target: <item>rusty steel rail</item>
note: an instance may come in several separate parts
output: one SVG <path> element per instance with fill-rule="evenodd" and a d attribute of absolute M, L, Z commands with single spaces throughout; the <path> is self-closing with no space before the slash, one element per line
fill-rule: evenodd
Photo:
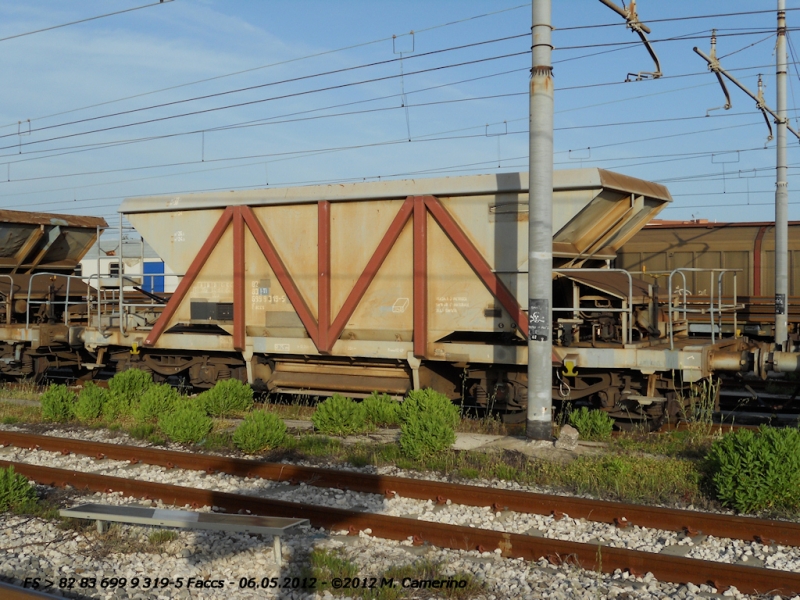
<path fill-rule="evenodd" d="M 0 444 L 21 447 L 139 462 L 154 465 L 228 474 L 323 487 L 345 489 L 350 491 L 435 501 L 441 504 L 449 500 L 456 504 L 489 507 L 499 511 L 506 510 L 525 513 L 582 518 L 592 521 L 613 524 L 618 527 L 635 526 L 685 532 L 693 536 L 701 533 L 714 536 L 795 546 L 800 546 L 800 523 L 630 504 L 572 497 L 368 474 L 339 470 L 308 467 L 166 450 L 0 431 Z"/>
<path fill-rule="evenodd" d="M 198 489 L 66 470 L 0 460 L 0 468 L 14 467 L 15 471 L 41 484 L 104 492 L 121 492 L 126 495 L 153 500 L 157 499 L 172 505 L 217 506 L 229 512 L 247 511 L 257 515 L 309 519 L 313 527 L 321 527 L 332 531 L 345 530 L 354 535 L 368 528 L 375 537 L 397 540 L 412 539 L 416 545 L 430 544 L 437 547 L 457 550 L 486 552 L 499 549 L 504 557 L 537 561 L 543 557 L 554 564 L 569 564 L 589 570 L 613 573 L 617 568 L 641 576 L 650 571 L 659 581 L 679 583 L 709 584 L 718 589 L 734 586 L 744 593 L 790 595 L 800 593 L 800 574 L 770 569 L 736 565 L 581 543 L 396 517 L 314 505 L 294 503 L 203 489 Z"/>
<path fill-rule="evenodd" d="M 30 588 L 26 588 L 4 582 L 0 582 L 0 596 L 5 600 L 51 600 L 57 596 L 34 590 Z"/>

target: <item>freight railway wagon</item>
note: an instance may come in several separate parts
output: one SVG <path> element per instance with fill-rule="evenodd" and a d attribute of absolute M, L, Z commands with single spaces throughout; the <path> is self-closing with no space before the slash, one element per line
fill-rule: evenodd
<path fill-rule="evenodd" d="M 375 390 L 399 396 L 414 388 L 426 387 L 520 415 L 525 407 L 527 388 L 527 174 L 505 174 L 129 199 L 119 209 L 181 281 L 172 297 L 126 295 L 127 279 L 137 275 L 121 272 L 111 299 L 91 287 L 78 301 L 61 286 L 44 299 L 44 318 L 33 324 L 30 310 L 14 313 L 0 329 L 0 371 L 9 376 L 44 376 L 53 369 L 72 370 L 76 377 L 96 377 L 132 367 L 151 371 L 157 380 L 182 380 L 202 389 L 223 378 L 238 378 L 274 392 L 365 395 Z M 672 199 L 664 186 L 597 169 L 555 172 L 553 218 L 554 309 L 551 333 L 553 337 L 554 400 L 576 400 L 600 406 L 616 418 L 655 421 L 678 414 L 688 385 L 721 370 L 794 370 L 797 366 L 796 356 L 773 353 L 742 338 L 690 338 L 684 318 L 659 302 L 649 284 L 608 266 L 622 246 Z"/>
<path fill-rule="evenodd" d="M 654 220 L 632 237 L 618 252 L 616 266 L 633 272 L 641 279 L 658 285 L 663 299 L 668 298 L 667 283 L 668 273 L 679 268 L 702 268 L 706 272 L 686 271 L 686 278 L 673 278 L 673 295 L 682 296 L 685 289 L 688 305 L 709 303 L 711 294 L 724 304 L 738 303 L 736 326 L 738 333 L 754 337 L 772 338 L 774 334 L 774 311 L 775 245 L 774 222 L 711 223 L 706 220 L 684 221 L 668 221 Z M 789 226 L 789 288 L 788 311 L 790 334 L 794 343 L 800 342 L 800 222 L 791 222 Z M 688 312 L 690 331 L 709 334 L 708 317 L 699 312 Z M 733 312 L 717 314 L 716 332 L 734 333 Z M 728 276 L 719 281 L 709 276 L 709 269 L 734 269 L 737 277 Z"/>
<path fill-rule="evenodd" d="M 29 342 L 35 339 L 36 345 L 61 344 L 67 342 L 67 331 L 63 326 L 52 332 L 59 340 L 51 340 L 49 326 L 63 321 L 68 303 L 74 317 L 80 312 L 85 320 L 87 306 L 85 301 L 93 295 L 86 279 L 71 276 L 76 267 L 95 242 L 101 231 L 108 226 L 103 218 L 0 210 L 0 320 L 6 327 L 0 339 L 19 343 L 1 346 L 0 372 L 10 376 L 23 377 L 47 370 L 50 365 L 45 352 L 40 355 L 32 353 Z M 66 363 L 72 363 L 76 359 L 67 346 Z M 97 289 L 99 280 L 95 277 L 92 282 Z"/>

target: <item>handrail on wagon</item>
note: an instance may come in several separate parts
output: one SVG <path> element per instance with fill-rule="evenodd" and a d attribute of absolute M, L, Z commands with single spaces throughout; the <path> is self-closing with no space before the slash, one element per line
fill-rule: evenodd
<path fill-rule="evenodd" d="M 594 272 L 610 273 L 614 272 L 626 275 L 628 279 L 628 294 L 627 299 L 622 299 L 622 308 L 588 308 L 584 309 L 579 306 L 570 308 L 552 308 L 552 312 L 575 312 L 576 310 L 587 312 L 615 312 L 622 313 L 622 341 L 623 345 L 632 342 L 633 334 L 633 279 L 630 273 L 624 269 L 602 268 L 569 268 L 565 269 L 553 269 L 554 273 L 562 274 L 569 275 L 567 274 Z"/>
<path fill-rule="evenodd" d="M 165 306 L 164 304 L 160 305 L 153 302 L 148 303 L 128 302 L 124 302 L 124 294 L 123 285 L 120 285 L 119 291 L 120 293 L 118 301 L 120 318 L 119 323 L 120 333 L 127 338 L 127 326 L 128 314 L 127 309 L 134 309 L 134 316 L 137 308 L 146 309 L 156 306 Z M 142 266 L 142 272 L 130 272 L 126 271 L 124 275 L 121 275 L 121 284 L 124 284 L 124 276 L 135 278 L 140 276 L 144 282 L 146 277 L 174 277 L 179 279 L 186 276 L 185 274 L 171 273 L 157 274 L 145 273 Z M 144 265 L 142 261 L 141 265 Z"/>
<path fill-rule="evenodd" d="M 64 306 L 64 324 L 69 326 L 69 306 L 73 305 L 86 304 L 88 311 L 91 311 L 92 299 L 92 288 L 89 282 L 93 279 L 100 279 L 100 274 L 95 274 L 87 276 L 77 275 L 70 275 L 58 273 L 46 272 L 32 274 L 28 282 L 27 303 L 29 307 L 35 304 L 46 304 L 50 303 L 50 299 L 42 300 L 31 300 L 31 294 L 33 286 L 33 281 L 38 277 L 57 277 L 67 279 L 67 284 L 65 298 L 63 302 Z M 85 282 L 88 288 L 88 292 L 85 301 L 74 302 L 70 302 L 70 287 L 72 279 L 77 279 Z M 98 285 L 97 296 L 98 319 L 100 319 L 101 313 L 101 308 L 100 291 Z M 30 309 L 26 313 L 26 329 L 30 329 Z"/>
<path fill-rule="evenodd" d="M 10 283 L 9 288 L 9 292 L 6 296 L 6 324 L 11 325 L 13 305 L 14 285 L 14 281 L 11 275 L 5 274 L 0 274 L 0 276 L 8 279 Z"/>
<path fill-rule="evenodd" d="M 128 337 L 127 324 L 129 314 L 127 309 L 134 309 L 134 315 L 136 308 L 151 308 L 153 304 L 145 304 L 125 302 L 124 278 L 126 275 L 132 277 L 141 276 L 143 284 L 148 276 L 152 277 L 154 281 L 156 277 L 163 277 L 165 282 L 167 277 L 173 277 L 180 278 L 186 276 L 183 274 L 169 273 L 155 274 L 144 272 L 145 258 L 145 247 L 144 238 L 140 236 L 139 245 L 139 252 L 138 256 L 132 257 L 137 259 L 138 263 L 141 267 L 141 273 L 137 272 L 127 272 L 125 269 L 125 243 L 123 231 L 127 230 L 132 231 L 136 231 L 136 227 L 124 226 L 123 223 L 124 214 L 120 212 L 118 228 L 120 256 L 119 254 L 120 276 L 119 296 L 117 300 L 118 304 L 119 318 L 119 328 L 120 334 L 124 337 Z"/>
<path fill-rule="evenodd" d="M 734 319 L 734 332 L 738 330 L 737 309 L 737 273 L 743 269 L 717 268 L 691 268 L 681 267 L 670 272 L 668 280 L 669 300 L 668 304 L 670 349 L 674 350 L 674 329 L 673 314 L 674 298 L 672 284 L 672 279 L 675 274 L 680 274 L 683 280 L 682 293 L 682 306 L 677 307 L 677 312 L 683 312 L 683 319 L 687 319 L 687 313 L 692 312 L 704 313 L 706 309 L 689 309 L 687 301 L 687 287 L 685 273 L 689 272 L 700 273 L 709 273 L 710 281 L 710 297 L 709 306 L 711 343 L 715 343 L 714 275 L 717 275 L 717 303 L 716 312 L 719 318 L 720 338 L 722 337 L 722 315 L 726 309 L 732 311 Z M 729 305 L 723 304 L 722 286 L 723 278 L 728 273 L 733 273 L 733 304 Z"/>
<path fill-rule="evenodd" d="M 31 293 L 34 280 L 38 277 L 48 277 L 52 278 L 60 276 L 65 278 L 76 277 L 74 276 L 57 274 L 57 273 L 44 272 L 32 274 L 28 282 L 27 300 L 26 321 L 26 330 L 30 328 L 30 307 L 34 304 L 49 304 L 50 302 L 49 298 L 45 300 L 37 301 L 31 301 Z M 69 299 L 69 278 L 68 280 L 68 287 L 64 302 L 64 307 L 65 317 L 66 317 Z"/>
<path fill-rule="evenodd" d="M 97 327 L 100 334 L 107 338 L 107 328 L 103 326 L 103 311 L 104 307 L 120 304 L 120 298 L 115 292 L 109 299 L 107 291 L 101 287 L 100 280 L 105 278 L 105 274 L 99 273 L 88 275 L 71 275 L 49 272 L 33 273 L 28 282 L 28 288 L 26 296 L 28 307 L 51 303 L 50 297 L 38 300 L 32 298 L 33 283 L 37 277 L 61 278 L 66 280 L 65 298 L 57 303 L 64 306 L 63 323 L 67 326 L 71 325 L 69 307 L 86 304 L 87 310 L 87 318 L 91 319 L 96 306 Z M 87 293 L 78 300 L 72 301 L 70 293 L 72 279 L 80 280 L 87 285 Z M 13 299 L 13 279 L 10 275 L 0 274 L 0 277 L 6 277 L 12 282 L 12 288 L 7 297 L 8 313 L 7 320 L 9 320 Z M 120 321 L 123 321 L 124 308 L 147 308 L 153 305 L 133 303 L 122 303 L 123 310 L 120 314 Z M 30 329 L 31 310 L 26 310 L 25 329 Z M 120 275 L 120 290 L 124 283 L 124 276 Z M 93 289 L 92 280 L 97 280 L 97 287 Z M 173 275 L 181 278 L 184 275 Z M 131 274 L 126 275 L 138 275 L 137 273 Z M 125 327 L 121 322 L 120 327 Z"/>

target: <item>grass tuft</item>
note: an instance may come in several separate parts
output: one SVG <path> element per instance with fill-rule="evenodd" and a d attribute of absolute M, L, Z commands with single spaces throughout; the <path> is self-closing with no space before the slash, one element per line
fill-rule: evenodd
<path fill-rule="evenodd" d="M 466 600 L 480 595 L 485 592 L 485 586 L 470 573 L 462 572 L 447 574 L 445 564 L 425 559 L 421 559 L 411 563 L 392 567 L 383 572 L 367 577 L 366 582 L 375 577 L 375 587 L 352 587 L 345 589 L 333 589 L 329 591 L 334 595 L 367 600 L 398 600 L 402 598 L 444 598 L 450 600 Z M 348 558 L 339 550 L 315 549 L 308 555 L 308 570 L 304 575 L 322 581 L 329 581 L 333 578 L 349 578 L 357 584 L 365 577 L 356 563 Z M 414 590 L 409 596 L 410 589 L 402 586 L 403 580 L 434 580 L 449 583 L 442 587 Z"/>
<path fill-rule="evenodd" d="M 210 415 L 216 417 L 230 416 L 236 413 L 249 410 L 253 405 L 253 390 L 249 385 L 235 379 L 219 380 L 213 388 L 204 392 L 197 397 L 198 402 L 206 411 Z"/>
<path fill-rule="evenodd" d="M 606 441 L 611 438 L 614 421 L 606 412 L 598 410 L 590 410 L 586 407 L 582 407 L 578 410 L 574 410 L 569 413 L 569 424 L 576 428 L 582 440 L 589 440 Z"/>
<path fill-rule="evenodd" d="M 100 417 L 102 413 L 103 406 L 109 393 L 104 389 L 99 387 L 91 381 L 86 383 L 80 392 L 74 410 L 75 417 L 82 423 L 88 423 Z"/>
<path fill-rule="evenodd" d="M 315 429 L 326 435 L 344 436 L 366 432 L 370 427 L 366 417 L 366 410 L 364 405 L 339 394 L 335 394 L 319 404 L 311 419 Z"/>
<path fill-rule="evenodd" d="M 144 392 L 138 405 L 133 409 L 132 414 L 138 423 L 156 423 L 160 417 L 174 410 L 181 399 L 179 392 L 174 388 L 167 384 L 153 384 Z"/>
<path fill-rule="evenodd" d="M 154 425 L 147 423 L 141 423 L 133 426 L 128 430 L 129 435 L 135 439 L 142 440 L 148 439 L 152 435 L 155 433 L 156 428 Z"/>
<path fill-rule="evenodd" d="M 204 439 L 212 429 L 213 422 L 201 409 L 188 405 L 184 405 L 162 416 L 158 422 L 159 427 L 171 440 L 181 443 L 197 443 Z"/>
<path fill-rule="evenodd" d="M 283 443 L 286 436 L 286 427 L 283 421 L 273 413 L 262 411 L 254 411 L 246 416 L 243 423 L 237 428 L 233 435 L 233 442 L 238 448 L 247 453 L 254 453 L 276 447 Z"/>
<path fill-rule="evenodd" d="M 22 475 L 15 472 L 12 465 L 7 468 L 0 468 L 0 512 L 22 510 L 37 502 L 37 496 L 36 491 L 30 484 L 27 478 Z"/>
<path fill-rule="evenodd" d="M 178 535 L 175 531 L 162 529 L 154 531 L 148 536 L 148 541 L 151 546 L 160 546 L 177 539 Z"/>
<path fill-rule="evenodd" d="M 757 431 L 742 429 L 726 435 L 714 442 L 708 456 L 708 463 L 716 495 L 724 505 L 735 509 L 740 512 L 756 512 L 765 510 L 790 511 L 795 512 L 800 509 L 800 430 L 793 428 L 779 429 L 763 426 Z"/>
<path fill-rule="evenodd" d="M 445 395 L 430 389 L 410 391 L 401 408 L 400 415 L 402 423 L 401 427 L 400 446 L 406 456 L 415 459 L 429 457 L 441 452 L 450 447 L 456 441 L 455 428 L 460 420 L 459 410 Z"/>
<path fill-rule="evenodd" d="M 401 404 L 386 394 L 381 394 L 374 392 L 362 401 L 367 421 L 377 427 L 393 426 L 400 424 L 400 412 Z"/>

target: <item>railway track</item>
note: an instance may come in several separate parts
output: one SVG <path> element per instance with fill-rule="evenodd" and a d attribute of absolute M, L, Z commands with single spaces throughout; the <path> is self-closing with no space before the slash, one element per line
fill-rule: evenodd
<path fill-rule="evenodd" d="M 48 594 L 42 593 L 31 589 L 0 582 L 0 596 L 5 600 L 48 600 L 53 598 L 53 596 Z"/>
<path fill-rule="evenodd" d="M 752 541 L 769 540 L 779 544 L 800 546 L 800 524 L 796 523 L 622 503 L 433 481 L 285 464 L 150 448 L 0 431 L 0 445 L 112 459 L 165 467 L 249 477 L 380 495 L 391 497 L 395 495 L 424 501 L 431 500 L 439 504 L 450 502 L 467 506 L 491 507 L 495 510 L 569 517 L 614 525 L 620 527 L 637 526 Z"/>
<path fill-rule="evenodd" d="M 662 581 L 713 585 L 718 589 L 733 585 L 742 592 L 800 594 L 800 575 L 777 570 L 729 564 L 505 532 L 305 504 L 86 473 L 20 463 L 0 462 L 43 484 L 75 487 L 105 492 L 111 490 L 179 505 L 211 505 L 234 511 L 308 518 L 315 527 L 353 532 L 371 530 L 373 536 L 398 540 L 413 538 L 416 543 L 463 550 L 500 551 L 504 557 L 538 560 L 543 557 L 556 564 L 564 562 L 610 573 L 619 568 L 640 575 L 649 572 Z M 477 506 L 490 506 L 494 509 L 568 516 L 613 524 L 623 528 L 633 526 L 686 531 L 687 535 L 700 534 L 800 546 L 800 524 L 641 506 L 541 494 L 365 474 L 170 451 L 0 431 L 0 443 L 15 446 L 172 467 L 284 481 L 391 496 L 396 493 L 404 497 Z"/>

